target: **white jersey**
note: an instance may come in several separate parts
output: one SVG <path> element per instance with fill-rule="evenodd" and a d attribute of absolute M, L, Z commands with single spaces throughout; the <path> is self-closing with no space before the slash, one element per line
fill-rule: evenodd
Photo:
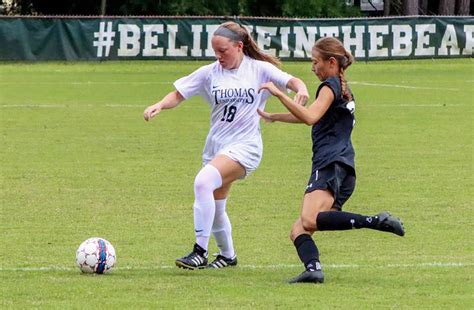
<path fill-rule="evenodd" d="M 186 99 L 196 95 L 201 96 L 207 101 L 211 109 L 210 129 L 204 150 L 203 158 L 212 157 L 223 148 L 230 144 L 241 143 L 247 141 L 261 141 L 260 126 L 260 117 L 257 112 L 257 108 L 264 110 L 266 101 L 270 94 L 266 91 L 257 92 L 262 84 L 271 81 L 279 88 L 284 89 L 292 76 L 282 71 L 270 63 L 253 59 L 245 55 L 238 69 L 227 70 L 222 67 L 218 61 L 200 68 L 189 75 L 179 79 L 174 84 L 176 90 Z"/>

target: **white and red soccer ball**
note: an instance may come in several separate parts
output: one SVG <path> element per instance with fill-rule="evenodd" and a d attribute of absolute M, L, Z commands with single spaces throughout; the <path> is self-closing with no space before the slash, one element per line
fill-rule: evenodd
<path fill-rule="evenodd" d="M 85 240 L 77 249 L 76 256 L 76 263 L 80 270 L 85 273 L 95 273 L 100 274 L 107 273 L 115 265 L 116 259 L 116 254 L 114 248 L 110 242 L 102 238 L 96 237 Z"/>

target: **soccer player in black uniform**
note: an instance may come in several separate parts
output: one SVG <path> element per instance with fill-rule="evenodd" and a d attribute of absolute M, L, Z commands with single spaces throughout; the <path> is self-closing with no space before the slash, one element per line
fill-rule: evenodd
<path fill-rule="evenodd" d="M 342 207 L 354 191 L 356 179 L 355 175 L 354 150 L 351 140 L 351 134 L 354 124 L 354 114 L 355 106 L 354 97 L 347 84 L 344 73 L 353 61 L 352 55 L 346 50 L 341 42 L 334 38 L 326 37 L 318 40 L 312 50 L 312 70 L 321 82 L 317 90 L 315 101 L 307 108 L 297 104 L 284 93 L 271 83 L 262 84 L 260 91 L 266 90 L 278 98 L 291 113 L 269 113 L 259 110 L 257 112 L 268 122 L 279 121 L 293 123 L 304 123 L 312 126 L 313 155 L 312 160 L 312 172 L 305 192 L 301 214 L 293 225 L 290 237 L 306 270 L 295 278 L 291 279 L 290 283 L 308 282 L 317 283 L 325 282 L 319 259 L 319 251 L 312 237 L 314 231 L 335 230 L 344 230 L 366 228 L 389 232 L 401 236 L 405 234 L 403 225 L 399 218 L 393 216 L 387 212 L 382 212 L 374 216 L 361 215 L 342 211 Z"/>

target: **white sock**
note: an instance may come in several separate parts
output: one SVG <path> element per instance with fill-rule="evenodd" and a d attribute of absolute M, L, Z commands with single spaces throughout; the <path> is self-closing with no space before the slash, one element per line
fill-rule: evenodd
<path fill-rule="evenodd" d="M 212 229 L 213 234 L 220 252 L 220 254 L 228 258 L 233 258 L 235 255 L 235 251 L 233 246 L 232 233 L 232 228 L 230 220 L 226 211 L 226 206 L 227 198 L 222 200 L 215 200 L 216 208 L 215 215 L 213 224 Z"/>
<path fill-rule="evenodd" d="M 207 251 L 211 231 L 215 213 L 215 202 L 213 194 L 214 190 L 222 186 L 222 179 L 218 170 L 213 166 L 208 164 L 201 169 L 195 178 L 194 189 L 195 194 L 194 209 L 194 222 L 196 241 L 197 244 Z"/>

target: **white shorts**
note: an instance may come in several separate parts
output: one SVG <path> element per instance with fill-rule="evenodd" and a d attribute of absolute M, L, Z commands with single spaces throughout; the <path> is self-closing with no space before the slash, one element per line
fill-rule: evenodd
<path fill-rule="evenodd" d="M 258 136 L 251 140 L 241 141 L 224 145 L 215 145 L 217 143 L 207 142 L 203 152 L 202 160 L 204 165 L 208 164 L 216 155 L 225 155 L 242 165 L 245 169 L 247 176 L 257 169 L 262 158 L 263 152 L 263 146 L 261 136 Z"/>

